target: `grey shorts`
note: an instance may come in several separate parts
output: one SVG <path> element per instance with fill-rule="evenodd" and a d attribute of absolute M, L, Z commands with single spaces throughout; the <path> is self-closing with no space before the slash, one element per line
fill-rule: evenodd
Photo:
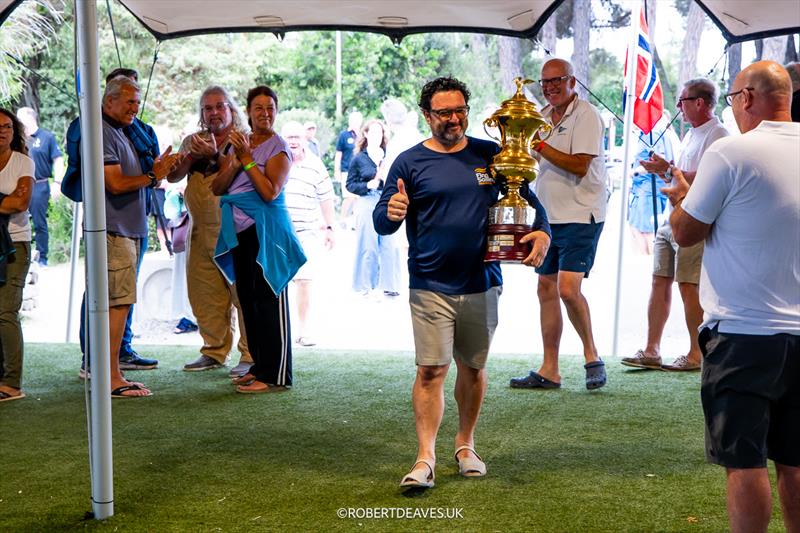
<path fill-rule="evenodd" d="M 416 353 L 416 364 L 424 366 L 439 366 L 448 365 L 455 357 L 471 368 L 480 369 L 485 367 L 490 346 L 498 321 L 498 301 L 503 287 L 492 287 L 487 292 L 461 295 L 449 295 L 425 290 L 411 289 L 409 298 Z"/>
<path fill-rule="evenodd" d="M 679 247 L 675 241 L 672 232 L 671 227 L 662 225 L 656 233 L 654 245 L 654 262 L 653 275 L 658 276 L 672 278 L 679 283 L 688 283 L 699 284 L 704 246 L 704 241 L 688 247 Z"/>
<path fill-rule="evenodd" d="M 138 249 L 140 240 L 107 233 L 108 288 L 109 292 L 109 307 L 135 304 L 136 300 L 136 268 L 138 261 Z"/>
<path fill-rule="evenodd" d="M 312 230 L 303 230 L 296 233 L 306 256 L 307 260 L 295 275 L 293 279 L 298 281 L 302 280 L 309 281 L 313 281 L 317 275 L 317 267 L 320 256 L 324 252 L 323 237 L 321 237 L 319 232 Z"/>

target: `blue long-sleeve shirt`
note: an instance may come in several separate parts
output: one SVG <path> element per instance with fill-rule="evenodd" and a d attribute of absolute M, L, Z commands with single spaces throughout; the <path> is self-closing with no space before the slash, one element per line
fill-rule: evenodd
<path fill-rule="evenodd" d="M 499 262 L 484 262 L 487 243 L 488 209 L 498 201 L 501 186 L 490 175 L 488 165 L 501 148 L 496 143 L 468 137 L 468 144 L 463 150 L 453 153 L 439 153 L 427 148 L 421 143 L 400 154 L 390 169 L 382 195 L 373 213 L 374 227 L 379 234 L 386 235 L 397 231 L 401 224 L 387 219 L 387 204 L 392 195 L 398 192 L 397 179 L 402 177 L 409 199 L 409 205 L 405 220 L 409 246 L 408 261 L 410 288 L 428 290 L 453 295 L 483 292 L 494 286 L 503 285 Z M 519 193 L 528 200 L 536 211 L 534 230 L 550 231 L 545 209 L 527 186 L 523 186 Z"/>

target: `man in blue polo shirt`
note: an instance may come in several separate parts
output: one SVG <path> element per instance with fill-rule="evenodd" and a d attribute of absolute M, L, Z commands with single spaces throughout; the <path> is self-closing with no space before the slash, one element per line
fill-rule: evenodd
<path fill-rule="evenodd" d="M 488 166 L 500 149 L 497 143 L 466 137 L 469 93 L 465 85 L 453 78 L 439 78 L 426 84 L 418 102 L 431 131 L 431 137 L 399 155 L 390 169 L 382 196 L 372 214 L 376 232 L 385 235 L 396 232 L 405 220 L 409 247 L 410 304 L 416 351 L 417 373 L 412 395 L 419 449 L 415 464 L 401 482 L 404 487 L 432 487 L 434 482 L 436 436 L 444 413 L 444 381 L 453 358 L 458 368 L 455 389 L 459 415 L 459 427 L 455 439 L 455 458 L 462 476 L 477 477 L 485 475 L 487 467 L 475 451 L 474 433 L 487 384 L 485 365 L 492 337 L 497 324 L 497 306 L 502 287 L 500 264 L 484 261 L 487 239 L 488 210 L 498 199 L 500 187 L 487 173 Z M 536 210 L 535 230 L 522 239 L 533 243 L 532 252 L 523 263 L 533 266 L 541 265 L 550 243 L 549 228 L 544 208 L 527 189 L 523 192 Z"/>
<path fill-rule="evenodd" d="M 29 208 L 33 222 L 38 262 L 42 266 L 47 266 L 48 262 L 49 242 L 47 215 L 50 197 L 50 185 L 49 180 L 52 175 L 57 182 L 63 176 L 64 168 L 63 156 L 55 137 L 52 132 L 39 127 L 37 112 L 28 106 L 17 109 L 17 116 L 23 124 L 28 138 L 27 145 L 29 153 L 35 164 L 35 185 Z"/>

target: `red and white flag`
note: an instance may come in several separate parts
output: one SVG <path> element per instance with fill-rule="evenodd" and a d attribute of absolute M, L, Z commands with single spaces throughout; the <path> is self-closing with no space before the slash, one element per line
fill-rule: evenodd
<path fill-rule="evenodd" d="M 651 47 L 648 38 L 648 28 L 644 12 L 640 5 L 636 58 L 635 96 L 633 114 L 633 123 L 646 134 L 651 132 L 663 114 L 663 94 Z M 628 55 L 626 52 L 625 77 L 625 87 L 623 97 L 623 107 L 627 99 L 627 59 Z"/>

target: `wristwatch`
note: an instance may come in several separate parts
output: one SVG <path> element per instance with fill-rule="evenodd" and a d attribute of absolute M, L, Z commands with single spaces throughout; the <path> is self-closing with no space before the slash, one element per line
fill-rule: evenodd
<path fill-rule="evenodd" d="M 150 188 L 155 188 L 158 184 L 158 179 L 153 171 L 149 171 L 146 175 L 150 178 L 150 182 L 148 186 Z"/>

